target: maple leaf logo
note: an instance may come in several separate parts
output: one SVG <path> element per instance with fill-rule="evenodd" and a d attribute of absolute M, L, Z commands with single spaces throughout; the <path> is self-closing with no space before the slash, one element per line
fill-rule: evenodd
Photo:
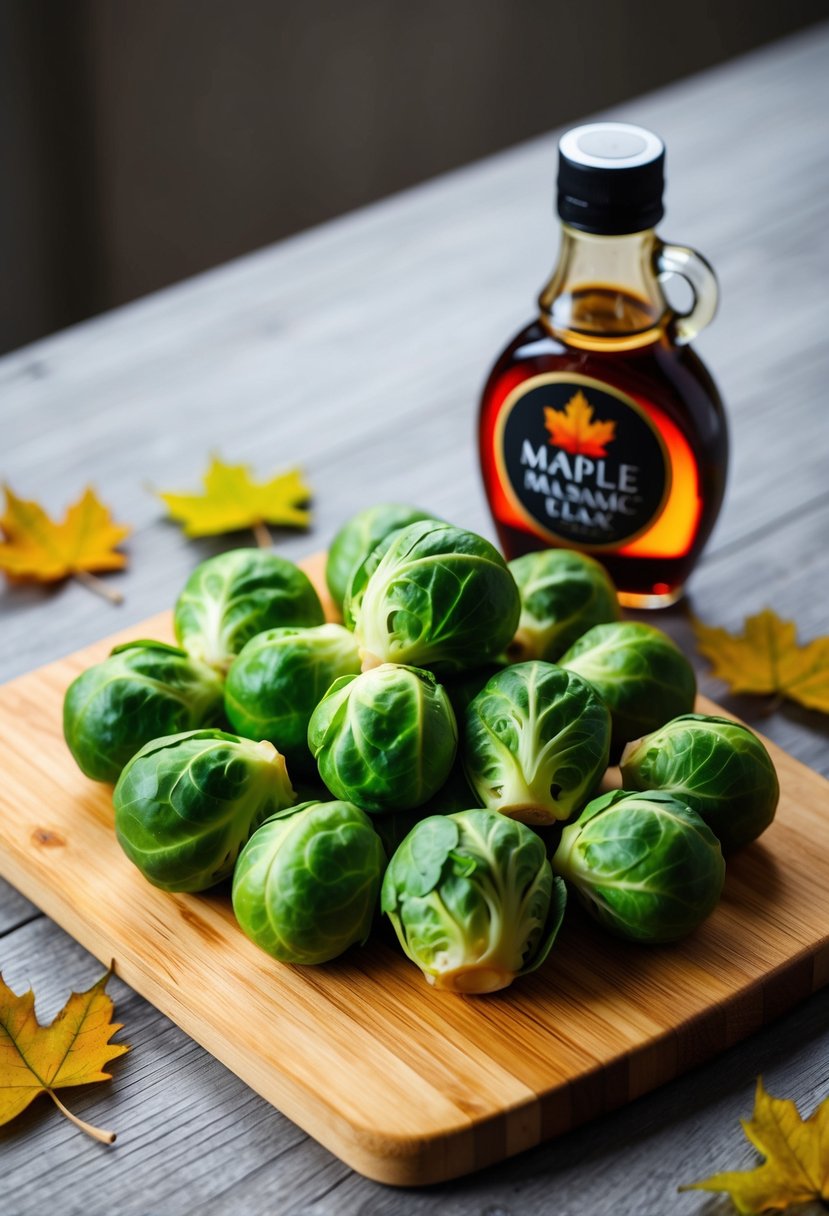
<path fill-rule="evenodd" d="M 615 439 L 615 421 L 593 421 L 594 410 L 582 391 L 578 390 L 562 410 L 544 407 L 545 426 L 550 434 L 550 444 L 556 446 L 573 455 L 581 454 L 594 457 L 606 456 L 606 446 Z"/>

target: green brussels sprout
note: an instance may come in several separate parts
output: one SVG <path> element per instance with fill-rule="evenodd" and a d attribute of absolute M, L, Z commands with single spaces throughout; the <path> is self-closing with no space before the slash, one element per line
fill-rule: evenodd
<path fill-rule="evenodd" d="M 391 533 L 416 521 L 435 518 L 420 509 L 409 505 L 393 503 L 376 505 L 365 509 L 354 515 L 336 534 L 328 551 L 325 575 L 331 598 L 341 612 L 352 574 L 374 548 Z"/>
<path fill-rule="evenodd" d="M 116 836 L 125 853 L 151 883 L 167 891 L 204 891 L 230 875 L 243 844 L 264 819 L 293 802 L 294 795 L 283 758 L 268 741 L 256 743 L 221 731 L 204 729 L 163 737 L 146 744 L 125 767 L 113 792 Z"/>
<path fill-rule="evenodd" d="M 592 558 L 580 552 L 562 549 L 550 549 L 528 553 L 510 562 L 509 567 L 518 587 L 521 600 L 521 614 L 516 634 L 508 650 L 509 657 L 514 661 L 538 659 L 554 662 L 582 635 L 595 625 L 620 620 L 621 611 L 616 590 L 604 567 Z"/>
<path fill-rule="evenodd" d="M 212 721 L 221 710 L 222 682 L 213 669 L 174 646 L 150 640 L 139 640 L 115 647 L 108 658 L 84 671 L 68 686 L 63 705 L 63 731 L 68 746 L 82 773 L 95 780 L 115 783 L 124 766 L 144 744 L 160 736 L 195 729 Z"/>
<path fill-rule="evenodd" d="M 526 826 L 484 809 L 470 809 L 447 816 L 431 816 L 417 824 L 391 858 L 382 886 L 381 909 L 391 920 L 403 950 L 436 988 L 462 993 L 489 993 L 505 988 L 518 976 L 533 970 L 545 960 L 562 923 L 566 896 L 563 882 L 554 877 L 541 840 Z"/>
<path fill-rule="evenodd" d="M 429 672 L 393 664 L 385 664 L 357 676 L 346 675 L 335 681 L 312 714 L 308 730 L 308 743 L 326 786 L 336 798 L 352 801 L 368 812 L 411 809 L 427 801 L 447 779 L 457 751 L 457 723 L 446 693 Z"/>
<path fill-rule="evenodd" d="M 338 956 L 354 943 L 364 943 L 370 931 L 386 860 L 382 844 L 365 813 L 347 801 L 308 802 L 270 817 L 248 840 L 235 867 L 232 892 L 233 909 L 243 932 L 254 942 L 278 961 L 295 964 L 321 964 Z"/>
<path fill-rule="evenodd" d="M 666 791 L 698 813 L 719 839 L 724 852 L 733 850 L 757 838 L 773 820 L 779 796 L 779 782 L 771 758 L 759 738 L 745 726 L 725 718 L 698 714 L 686 714 L 674 719 L 652 734 L 628 744 L 622 756 L 621 767 L 624 786 L 629 789 Z"/>
<path fill-rule="evenodd" d="M 364 670 L 383 662 L 411 664 L 446 674 L 488 663 L 502 652 L 514 635 L 520 612 L 519 592 L 503 558 L 487 540 L 447 524 L 425 520 L 393 533 L 368 556 L 352 577 L 345 608 L 346 623 L 351 619 L 360 645 Z"/>
<path fill-rule="evenodd" d="M 580 675 L 594 686 L 610 709 L 612 721 L 611 755 L 617 755 L 623 745 L 661 726 L 670 719 L 693 709 L 696 692 L 696 678 L 690 663 L 671 639 L 655 627 L 642 623 L 626 621 L 595 626 L 575 642 L 559 660 L 560 666 Z"/>
<path fill-rule="evenodd" d="M 175 637 L 190 654 L 224 671 L 250 638 L 268 629 L 283 626 L 312 626 L 324 623 L 324 613 L 318 596 L 307 576 L 290 561 L 262 549 L 236 549 L 220 554 L 201 563 L 190 575 L 176 603 L 174 617 Z"/>
<path fill-rule="evenodd" d="M 248 642 L 230 666 L 225 689 L 225 711 L 233 729 L 249 739 L 269 739 L 285 757 L 290 771 L 315 772 L 314 762 L 307 745 L 307 732 L 312 711 L 334 681 L 342 675 L 360 673 L 360 661 L 356 641 L 351 633 L 340 625 L 326 624 L 303 628 L 279 628 L 259 633 Z"/>
<path fill-rule="evenodd" d="M 616 790 L 591 801 L 574 823 L 565 827 L 552 862 L 554 870 L 574 886 L 591 915 L 615 934 L 638 942 L 655 943 L 674 941 L 693 931 L 714 909 L 721 893 L 725 872 L 719 841 L 696 813 L 667 793 L 655 791 L 646 794 Z"/>
<path fill-rule="evenodd" d="M 492 677 L 467 709 L 464 724 L 464 740 L 461 753 L 467 779 L 483 805 L 522 822 L 541 826 L 570 818 L 590 797 L 607 767 L 611 728 L 609 710 L 594 689 L 580 676 L 539 660 L 507 667 Z"/>

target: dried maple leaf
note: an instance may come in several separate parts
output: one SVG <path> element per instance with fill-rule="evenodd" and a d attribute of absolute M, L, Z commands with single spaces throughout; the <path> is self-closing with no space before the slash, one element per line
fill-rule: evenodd
<path fill-rule="evenodd" d="M 718 1173 L 707 1179 L 680 1187 L 681 1191 L 693 1189 L 728 1192 L 739 1213 L 749 1216 L 768 1210 L 784 1211 L 790 1206 L 829 1198 L 829 1099 L 824 1100 L 804 1122 L 793 1101 L 773 1098 L 763 1089 L 762 1080 L 758 1079 L 752 1119 L 741 1121 L 745 1135 L 765 1160 L 752 1170 Z"/>
<path fill-rule="evenodd" d="M 214 455 L 203 478 L 204 492 L 200 494 L 159 493 L 173 518 L 184 525 L 185 534 L 190 537 L 202 537 L 248 528 L 253 530 L 259 543 L 265 547 L 272 542 L 266 524 L 305 528 L 310 523 L 310 514 L 303 506 L 312 495 L 298 470 L 290 470 L 264 482 L 254 482 L 248 465 L 228 465 Z"/>
<path fill-rule="evenodd" d="M 93 1137 L 107 1143 L 115 1141 L 115 1133 L 94 1128 L 69 1111 L 56 1095 L 55 1089 L 111 1079 L 102 1066 L 130 1049 L 127 1045 L 109 1043 L 111 1036 L 123 1027 L 112 1022 L 113 1002 L 104 991 L 111 973 L 111 968 L 92 988 L 82 993 L 73 993 L 49 1026 L 41 1026 L 35 1016 L 33 991 L 18 996 L 0 979 L 0 1125 L 19 1115 L 40 1093 L 47 1093 L 65 1116 Z"/>
<path fill-rule="evenodd" d="M 88 487 L 80 499 L 70 506 L 63 521 L 59 523 L 52 520 L 37 502 L 20 499 L 5 485 L 6 506 L 0 525 L 5 538 L 0 544 L 0 567 L 11 579 L 32 579 L 50 582 L 73 576 L 112 602 L 119 603 L 123 597 L 94 577 L 91 572 L 121 569 L 126 565 L 126 556 L 114 549 L 130 532 L 130 528 L 115 524 L 109 510 L 100 501 L 92 488 Z"/>
<path fill-rule="evenodd" d="M 580 389 L 567 403 L 563 411 L 545 406 L 545 426 L 551 437 L 549 442 L 571 454 L 581 454 L 594 457 L 606 456 L 606 447 L 615 437 L 616 422 L 612 421 L 593 421 L 594 410 Z"/>
<path fill-rule="evenodd" d="M 745 620 L 743 634 L 738 636 L 695 620 L 693 625 L 699 651 L 711 660 L 714 674 L 729 683 L 736 693 L 773 694 L 790 698 L 809 708 L 829 713 L 829 636 L 819 637 L 802 647 L 797 644 L 796 627 L 793 622 L 783 621 L 772 610 L 767 609 Z"/>

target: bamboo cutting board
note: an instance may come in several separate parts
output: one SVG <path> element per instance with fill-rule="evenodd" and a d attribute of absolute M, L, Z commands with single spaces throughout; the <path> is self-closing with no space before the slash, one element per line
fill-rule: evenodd
<path fill-rule="evenodd" d="M 561 936 L 545 966 L 502 994 L 468 999 L 433 991 L 399 951 L 377 940 L 324 967 L 300 969 L 276 963 L 246 939 L 235 924 L 227 891 L 201 896 L 169 895 L 150 886 L 123 856 L 113 835 L 110 790 L 82 777 L 61 739 L 63 690 L 79 671 L 105 657 L 113 644 L 136 637 L 171 638 L 170 615 L 164 614 L 0 687 L 0 873 L 18 889 L 119 975 L 274 1105 L 356 1170 L 388 1185 L 422 1185 L 455 1177 L 515 1154 L 652 1089 L 747 1035 L 829 981 L 829 783 L 769 743 L 783 790 L 777 819 L 764 837 L 730 862 L 722 903 L 708 922 L 687 941 L 671 947 L 635 947 L 605 936 L 570 907 Z"/>

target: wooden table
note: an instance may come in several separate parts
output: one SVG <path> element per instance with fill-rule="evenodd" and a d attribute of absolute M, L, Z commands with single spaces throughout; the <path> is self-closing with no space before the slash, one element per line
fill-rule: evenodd
<path fill-rule="evenodd" d="M 299 463 L 316 491 L 314 531 L 278 539 L 279 552 L 296 559 L 325 546 L 344 517 L 373 501 L 404 498 L 479 531 L 493 534 L 476 471 L 474 424 L 477 395 L 491 359 L 532 313 L 534 298 L 554 259 L 553 133 L 0 359 L 0 471 L 16 491 L 58 512 L 91 480 L 133 532 L 129 572 L 111 579 L 127 598 L 117 611 L 72 583 L 51 591 L 21 586 L 0 592 L 0 677 L 6 679 L 169 605 L 193 564 L 225 544 L 186 542 L 147 487 L 194 487 L 212 448 L 261 472 Z M 356 1213 L 515 1216 L 526 1213 L 718 1213 L 728 1208 L 699 1194 L 675 1195 L 676 1183 L 753 1160 L 737 1121 L 750 1112 L 755 1076 L 808 1112 L 829 1090 L 829 989 L 703 1068 L 599 1121 L 481 1174 L 426 1191 L 390 1191 L 353 1173 L 274 1110 L 117 979 L 110 988 L 134 1051 L 114 1065 L 115 1082 L 80 1093 L 73 1104 L 82 1117 L 120 1132 L 114 1149 L 91 1143 L 41 1101 L 1 1132 L 4 1210 L 15 1216 L 47 1210 L 205 1216 L 232 1211 L 329 1216 Z M 718 379 L 731 419 L 734 458 L 724 513 L 684 603 L 654 619 L 694 655 L 688 613 L 731 628 L 766 604 L 797 621 L 804 640 L 829 630 L 829 423 L 826 419 L 829 159 L 826 155 L 829 31 L 826 26 L 626 105 L 614 115 L 658 129 L 669 147 L 666 236 L 699 247 L 719 270 L 722 312 L 697 345 Z M 0 967 L 12 987 L 35 986 L 41 1019 L 52 1017 L 72 987 L 86 987 L 101 971 L 96 961 L 12 889 L 0 883 Z M 728 697 L 697 658 L 702 688 L 813 767 L 829 775 L 828 719 L 787 704 L 767 714 L 763 703 Z"/>

